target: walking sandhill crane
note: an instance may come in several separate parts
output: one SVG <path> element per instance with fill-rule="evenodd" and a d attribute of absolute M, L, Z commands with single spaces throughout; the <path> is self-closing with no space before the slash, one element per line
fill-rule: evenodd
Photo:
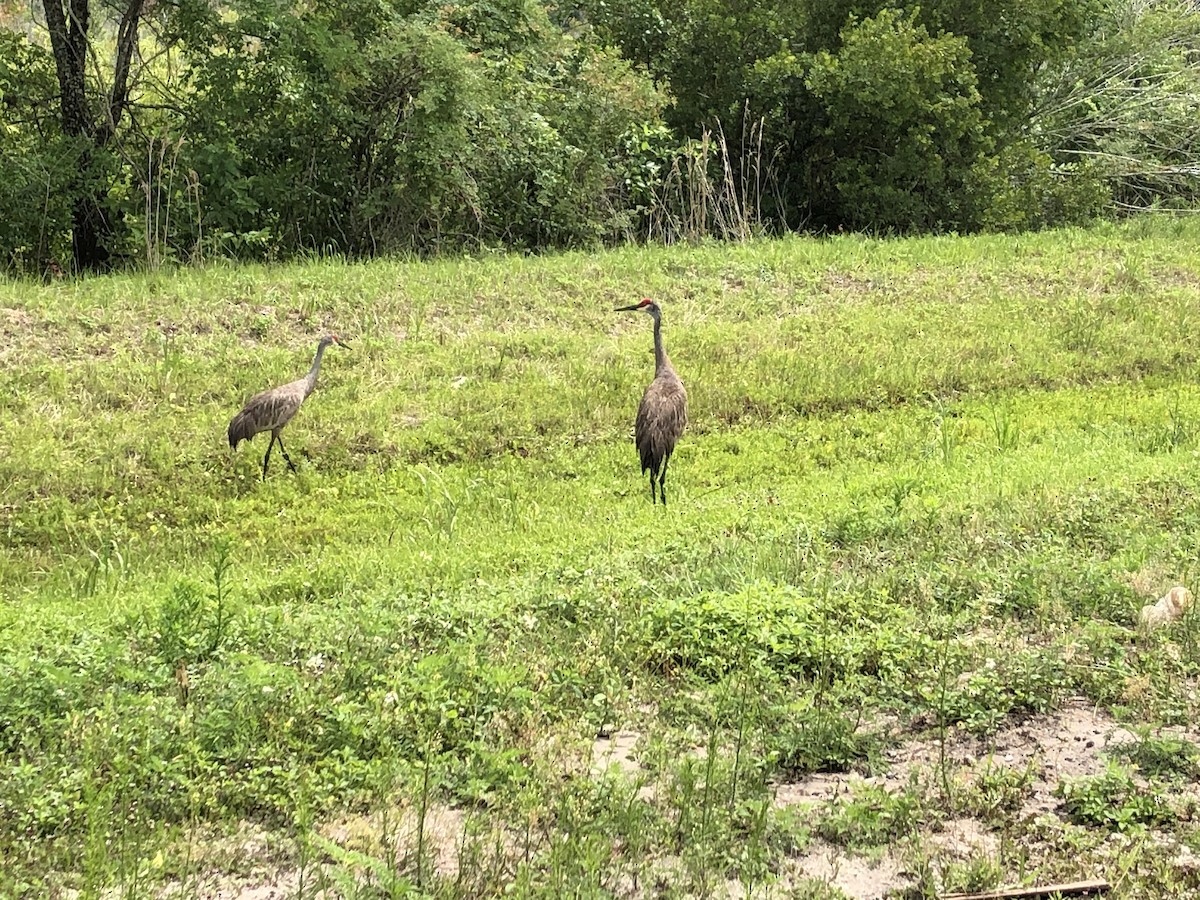
<path fill-rule="evenodd" d="M 260 393 L 252 397 L 241 411 L 231 420 L 228 430 L 228 438 L 231 449 L 235 450 L 241 440 L 249 441 L 259 432 L 270 431 L 272 436 L 263 460 L 262 479 L 266 477 L 270 455 L 274 445 L 277 441 L 291 471 L 297 471 L 285 450 L 281 437 L 281 431 L 294 416 L 303 402 L 315 388 L 324 352 L 331 344 L 346 347 L 347 343 L 333 334 L 322 337 L 318 343 L 316 354 L 309 371 L 303 378 Z"/>
<path fill-rule="evenodd" d="M 617 308 L 617 311 L 644 311 L 652 317 L 654 324 L 655 376 L 643 394 L 635 424 L 635 442 L 640 458 L 643 476 L 649 469 L 652 503 L 655 503 L 655 480 L 658 485 L 657 494 L 666 507 L 665 480 L 667 465 L 676 443 L 687 423 L 687 399 L 684 387 L 664 351 L 661 333 L 661 311 L 658 305 L 650 299 L 643 299 L 640 303 Z"/>

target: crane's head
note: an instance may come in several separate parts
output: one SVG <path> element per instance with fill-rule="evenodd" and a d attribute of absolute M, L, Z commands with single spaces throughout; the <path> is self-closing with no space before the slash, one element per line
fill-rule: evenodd
<path fill-rule="evenodd" d="M 330 333 L 321 338 L 319 343 L 319 347 L 324 348 L 332 344 L 341 347 L 349 347 L 348 343 L 337 335 L 332 333 Z"/>
<path fill-rule="evenodd" d="M 634 304 L 627 306 L 619 307 L 614 311 L 643 311 L 649 314 L 656 319 L 660 316 L 661 311 L 657 303 L 648 298 L 644 298 L 640 303 Z"/>

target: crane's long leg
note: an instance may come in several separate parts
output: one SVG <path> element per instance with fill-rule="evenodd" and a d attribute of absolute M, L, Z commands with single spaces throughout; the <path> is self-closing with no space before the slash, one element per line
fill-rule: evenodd
<path fill-rule="evenodd" d="M 263 460 L 262 480 L 265 480 L 267 473 L 269 459 L 276 437 L 273 433 Z"/>
<path fill-rule="evenodd" d="M 659 470 L 659 466 L 657 465 L 657 461 L 651 458 L 649 467 L 649 475 L 650 489 L 652 501 L 652 506 L 656 501 L 656 490 L 655 485 Z"/>
<path fill-rule="evenodd" d="M 276 435 L 275 438 L 278 442 L 282 453 L 290 469 L 293 473 L 297 472 L 296 468 L 290 459 L 284 447 L 282 440 L 281 435 Z"/>
<path fill-rule="evenodd" d="M 667 504 L 665 489 L 665 479 L 670 456 L 669 452 L 663 459 L 661 471 L 659 478 L 659 493 L 660 499 L 665 508 Z"/>

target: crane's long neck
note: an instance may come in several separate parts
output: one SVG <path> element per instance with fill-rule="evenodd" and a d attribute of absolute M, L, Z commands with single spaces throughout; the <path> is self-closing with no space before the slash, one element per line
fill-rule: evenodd
<path fill-rule="evenodd" d="M 321 365 L 323 355 L 328 345 L 322 343 L 318 347 L 315 357 L 309 371 L 305 377 L 305 396 L 307 397 L 315 388 Z"/>
<path fill-rule="evenodd" d="M 666 369 L 670 369 L 670 363 L 664 350 L 661 332 L 661 317 L 656 315 L 654 318 L 654 332 L 655 370 L 656 376 L 662 373 Z"/>

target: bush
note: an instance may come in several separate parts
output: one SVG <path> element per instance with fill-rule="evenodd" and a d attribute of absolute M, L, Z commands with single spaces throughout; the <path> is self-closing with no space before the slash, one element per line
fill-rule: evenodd
<path fill-rule="evenodd" d="M 1130 0 L 1108 0 L 1094 19 L 1089 33 L 1067 60 L 1042 72 L 1036 83 L 1039 102 L 1028 131 L 1040 150 L 1052 157 L 1059 171 L 1083 170 L 1106 179 L 1120 208 L 1138 209 L 1163 204 L 1191 206 L 1200 198 L 1200 73 L 1196 63 L 1200 48 L 1200 11 L 1187 2 L 1135 3 Z"/>
<path fill-rule="evenodd" d="M 42 275 L 55 260 L 69 257 L 67 245 L 71 217 L 70 196 L 65 188 L 75 171 L 76 152 L 63 137 L 50 113 L 57 90 L 53 61 L 48 52 L 11 32 L 0 31 L 0 210 L 0 269 Z"/>
<path fill-rule="evenodd" d="M 533 248 L 587 244 L 622 232 L 620 148 L 622 136 L 642 121 L 656 122 L 662 98 L 618 56 L 565 37 L 539 4 L 520 0 L 400 10 L 354 0 L 338 7 L 312 8 L 298 17 L 272 3 L 237 0 L 235 18 L 200 10 L 185 28 L 193 93 L 188 112 L 196 137 L 185 164 L 200 172 L 206 210 L 205 233 L 226 236 L 247 251 L 246 235 L 282 254 L 308 248 L 359 256 L 400 249 L 426 251 L 448 246 L 506 245 Z"/>
<path fill-rule="evenodd" d="M 812 202 L 816 206 L 832 205 L 839 220 L 854 228 L 938 229 L 963 227 L 968 217 L 964 201 L 972 170 L 989 145 L 979 104 L 981 99 L 965 38 L 948 35 L 934 37 L 902 13 L 884 9 L 878 16 L 849 24 L 842 32 L 842 46 L 835 54 L 824 50 L 814 55 L 805 82 L 823 111 L 819 157 L 825 161 Z"/>
<path fill-rule="evenodd" d="M 1111 192 L 1102 174 L 1095 165 L 1086 162 L 1056 166 L 1050 154 L 1039 150 L 1027 139 L 1004 148 L 1000 153 L 981 158 L 973 168 L 971 197 L 974 208 L 972 224 L 980 229 L 994 231 L 1015 231 L 1084 223 L 1102 214 L 1111 201 Z"/>

